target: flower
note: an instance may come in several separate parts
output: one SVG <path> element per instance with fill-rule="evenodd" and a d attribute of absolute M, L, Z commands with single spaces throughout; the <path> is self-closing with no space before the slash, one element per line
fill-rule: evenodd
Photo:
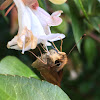
<path fill-rule="evenodd" d="M 34 18 L 35 18 L 35 20 L 39 20 L 35 17 L 34 16 L 34 13 L 33 15 L 32 13 L 30 9 L 29 7 L 25 6 L 23 2 L 21 1 L 23 0 L 14 0 L 15 3 L 17 7 L 18 12 L 18 16 L 19 28 L 18 33 L 9 43 L 8 41 L 7 47 L 13 49 L 22 50 L 22 52 L 23 54 L 25 50 L 26 51 L 30 49 L 35 49 L 37 45 L 37 40 L 38 42 L 37 38 L 33 35 L 32 29 L 32 25 L 35 25 L 35 24 L 32 24 L 33 17 Z M 36 24 L 35 28 L 39 25 Z M 31 14 L 32 14 L 32 16 L 30 16 Z M 37 24 L 38 21 L 36 21 Z"/>
<path fill-rule="evenodd" d="M 66 2 L 68 0 L 48 0 L 55 4 L 62 4 Z"/>
<path fill-rule="evenodd" d="M 17 7 L 18 12 L 18 16 L 19 28 L 18 33 L 12 40 L 8 42 L 7 47 L 11 49 L 22 50 L 22 54 L 23 53 L 28 50 L 33 49 L 35 49 L 37 45 L 37 44 L 41 43 L 44 44 L 45 47 L 50 46 L 50 43 L 47 41 L 55 41 L 65 37 L 65 35 L 63 34 L 53 34 L 46 32 L 46 26 L 48 25 L 44 25 L 42 22 L 41 24 L 42 18 L 41 20 L 33 13 L 31 9 L 34 9 L 35 10 L 39 8 L 40 9 L 42 8 L 38 7 L 37 3 L 34 4 L 36 5 L 29 5 L 29 6 L 21 0 L 14 0 L 15 4 Z M 52 22 L 46 20 L 46 23 L 45 24 L 48 24 L 50 26 L 56 25 L 59 23 L 55 24 L 56 23 L 54 19 L 56 19 L 55 16 L 51 18 L 54 18 L 51 20 Z M 55 13 L 52 16 L 57 14 Z M 48 28 L 50 31 L 49 27 Z M 43 20 L 44 22 L 44 19 Z"/>

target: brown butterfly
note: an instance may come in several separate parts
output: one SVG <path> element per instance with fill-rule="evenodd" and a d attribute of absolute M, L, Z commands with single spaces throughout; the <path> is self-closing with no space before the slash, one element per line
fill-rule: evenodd
<path fill-rule="evenodd" d="M 34 67 L 39 71 L 40 71 L 41 74 L 45 80 L 56 85 L 60 86 L 61 81 L 62 77 L 62 68 L 63 68 L 66 63 L 67 65 L 67 56 L 65 52 L 59 51 L 57 50 L 59 49 L 51 49 L 50 51 L 44 54 L 42 54 L 42 56 L 34 62 L 32 64 L 33 68 Z"/>
<path fill-rule="evenodd" d="M 65 63 L 66 65 L 68 61 L 67 54 L 64 52 L 62 52 L 62 43 L 61 41 L 60 51 L 58 50 L 54 43 L 53 44 L 55 48 L 50 50 L 50 51 L 44 54 L 41 54 L 41 57 L 37 57 L 37 60 L 36 61 L 32 63 L 32 66 L 38 70 L 41 74 L 45 80 L 56 85 L 60 86 L 62 78 L 63 70 L 64 65 L 65 67 Z M 70 51 L 68 55 L 69 55 L 74 48 L 77 44 L 70 50 Z M 85 36 L 87 35 L 85 34 L 84 34 L 77 43 Z M 35 54 L 31 52 L 35 57 L 37 56 Z"/>

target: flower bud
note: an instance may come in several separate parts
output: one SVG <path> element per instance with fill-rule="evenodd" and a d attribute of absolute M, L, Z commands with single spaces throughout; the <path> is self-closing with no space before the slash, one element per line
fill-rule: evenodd
<path fill-rule="evenodd" d="M 59 5 L 64 3 L 68 0 L 48 0 L 55 4 L 58 4 Z"/>

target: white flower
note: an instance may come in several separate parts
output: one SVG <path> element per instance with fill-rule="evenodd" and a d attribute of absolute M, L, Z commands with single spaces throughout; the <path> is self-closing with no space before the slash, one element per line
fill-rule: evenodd
<path fill-rule="evenodd" d="M 43 26 L 43 25 L 39 19 L 38 18 L 27 5 L 24 4 L 22 0 L 14 0 L 15 4 L 17 7 L 18 12 L 18 16 L 19 28 L 18 33 L 9 43 L 8 41 L 7 47 L 12 49 L 21 50 L 22 50 L 22 52 L 23 54 L 25 50 L 26 51 L 30 49 L 35 49 L 38 43 L 41 43 L 45 45 L 46 46 L 50 45 L 51 44 L 46 41 L 55 41 L 65 37 L 65 35 L 61 34 L 53 34 L 46 32 L 45 26 Z M 53 26 L 51 25 L 47 24 L 50 26 Z"/>
<path fill-rule="evenodd" d="M 9 43 L 8 41 L 7 47 L 12 49 L 21 50 L 22 50 L 22 52 L 23 54 L 25 50 L 26 51 L 30 49 L 35 49 L 37 45 L 37 41 L 38 41 L 36 37 L 34 36 L 32 31 L 32 27 L 36 27 L 35 28 L 39 25 L 32 24 L 32 17 L 33 17 L 36 18 L 34 23 L 38 23 L 38 20 L 34 14 L 33 15 L 32 13 L 29 7 L 25 6 L 23 2 L 20 0 L 14 0 L 15 3 L 17 7 L 18 12 L 18 16 L 19 28 L 18 33 Z M 39 26 L 41 26 L 40 23 Z M 36 26 L 31 26 L 34 25 Z M 32 15 L 31 17 L 31 13 Z M 35 29 L 34 31 L 36 31 Z"/>

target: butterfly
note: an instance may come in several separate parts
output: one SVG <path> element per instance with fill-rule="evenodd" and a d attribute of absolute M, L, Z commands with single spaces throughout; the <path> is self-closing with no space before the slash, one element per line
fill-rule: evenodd
<path fill-rule="evenodd" d="M 63 74 L 63 67 L 67 64 L 68 60 L 68 56 L 72 51 L 79 41 L 87 35 L 85 33 L 80 39 L 74 46 L 70 51 L 68 55 L 64 52 L 62 52 L 62 39 L 61 42 L 60 51 L 59 51 L 53 42 L 52 42 L 54 46 L 53 49 L 52 49 L 48 52 L 44 53 L 46 54 L 41 54 L 41 57 L 38 57 L 33 53 L 31 52 L 35 57 L 37 57 L 37 59 L 37 60 L 32 63 L 32 66 L 38 70 L 45 80 L 53 84 L 60 86 L 61 84 L 61 82 Z"/>
<path fill-rule="evenodd" d="M 53 48 L 55 49 L 52 49 L 48 52 L 44 54 L 42 54 L 40 58 L 39 56 L 38 58 L 34 63 L 33 61 L 32 66 L 38 70 L 45 80 L 56 85 L 60 86 L 60 85 L 62 78 L 63 70 L 62 70 L 65 64 L 67 64 L 68 58 L 67 60 L 67 56 L 65 52 L 62 52 L 62 49 L 60 52 L 57 48 Z"/>

